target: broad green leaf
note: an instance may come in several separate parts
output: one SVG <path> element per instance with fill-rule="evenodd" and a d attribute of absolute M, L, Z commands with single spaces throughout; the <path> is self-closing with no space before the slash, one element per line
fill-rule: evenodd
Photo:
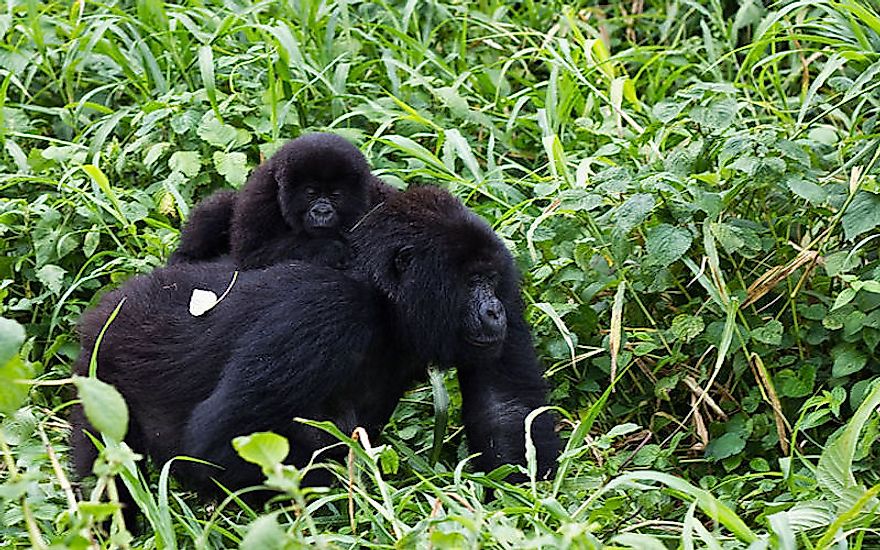
<path fill-rule="evenodd" d="M 63 279 L 66 272 L 64 269 L 56 265 L 48 264 L 39 269 L 36 274 L 37 278 L 48 290 L 54 294 L 59 294 L 63 287 Z"/>
<path fill-rule="evenodd" d="M 717 461 L 730 457 L 739 453 L 745 448 L 745 441 L 739 433 L 728 432 L 717 438 L 712 439 L 707 446 L 705 454 L 707 458 L 712 460 Z"/>
<path fill-rule="evenodd" d="M 695 107 L 691 109 L 690 114 L 691 119 L 702 127 L 715 132 L 719 132 L 727 128 L 732 125 L 735 119 L 738 109 L 737 101 L 731 98 L 727 98 L 713 101 L 704 107 Z"/>
<path fill-rule="evenodd" d="M 648 230 L 646 241 L 646 247 L 650 261 L 664 267 L 668 266 L 683 256 L 690 247 L 692 240 L 690 232 L 685 229 L 666 224 L 661 224 Z"/>
<path fill-rule="evenodd" d="M 0 413 L 10 415 L 18 409 L 26 399 L 30 389 L 30 385 L 26 383 L 22 383 L 19 381 L 29 379 L 33 376 L 32 369 L 16 354 L 0 364 Z"/>
<path fill-rule="evenodd" d="M 619 230 L 624 233 L 628 233 L 632 229 L 644 221 L 651 212 L 655 204 L 655 200 L 652 195 L 644 194 L 635 194 L 618 207 L 614 215 L 614 219 Z"/>
<path fill-rule="evenodd" d="M 880 281 L 872 280 L 863 281 L 861 286 L 861 290 L 864 290 L 868 292 L 875 293 L 880 293 Z"/>
<path fill-rule="evenodd" d="M 247 159 L 245 153 L 237 152 L 226 153 L 216 150 L 213 154 L 213 161 L 218 173 L 222 175 L 230 185 L 237 188 L 242 186 L 246 181 L 248 174 Z"/>
<path fill-rule="evenodd" d="M 178 151 L 172 154 L 168 162 L 169 168 L 173 171 L 178 171 L 190 178 L 197 176 L 201 167 L 201 157 L 199 152 L 195 151 Z"/>
<path fill-rule="evenodd" d="M 79 511 L 88 517 L 92 517 L 95 522 L 101 522 L 108 518 L 121 507 L 120 504 L 109 502 L 98 502 L 86 501 L 84 502 L 79 502 L 78 507 Z"/>
<path fill-rule="evenodd" d="M 822 204 L 827 197 L 827 192 L 820 186 L 810 181 L 800 178 L 791 178 L 786 181 L 787 186 L 793 193 L 815 205 Z"/>
<path fill-rule="evenodd" d="M 0 317 L 0 365 L 4 364 L 18 354 L 20 348 L 24 341 L 26 336 L 24 327 L 15 320 Z"/>
<path fill-rule="evenodd" d="M 854 198 L 842 217 L 841 221 L 844 231 L 847 240 L 851 240 L 860 235 L 877 227 L 880 223 L 880 195 L 864 191 L 858 191 Z"/>
<path fill-rule="evenodd" d="M 203 118 L 196 131 L 198 136 L 203 140 L 213 146 L 224 149 L 233 143 L 237 137 L 237 133 L 236 128 L 220 121 L 211 113 Z"/>
<path fill-rule="evenodd" d="M 112 386 L 96 378 L 75 376 L 74 381 L 86 415 L 90 423 L 99 431 L 111 439 L 118 442 L 124 440 L 128 427 L 129 414 L 127 406 L 121 394 Z"/>
<path fill-rule="evenodd" d="M 171 144 L 167 142 L 160 142 L 155 144 L 154 144 L 148 149 L 143 161 L 146 166 L 150 167 L 164 154 Z"/>
<path fill-rule="evenodd" d="M 653 114 L 661 123 L 666 124 L 677 118 L 686 106 L 687 104 L 670 100 L 664 100 L 654 105 L 652 109 Z"/>
<path fill-rule="evenodd" d="M 277 434 L 270 432 L 259 432 L 245 436 L 240 436 L 233 439 L 232 444 L 238 454 L 245 460 L 260 466 L 265 470 L 271 470 L 288 456 L 290 449 L 287 439 Z"/>
<path fill-rule="evenodd" d="M 852 374 L 861 370 L 866 366 L 868 358 L 867 355 L 852 344 L 846 343 L 842 343 L 834 347 L 830 352 L 833 358 L 832 377 L 842 377 Z"/>

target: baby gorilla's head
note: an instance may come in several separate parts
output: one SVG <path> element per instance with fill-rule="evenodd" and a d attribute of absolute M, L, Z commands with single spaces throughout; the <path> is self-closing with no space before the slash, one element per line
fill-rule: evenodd
<path fill-rule="evenodd" d="M 270 159 L 272 172 L 278 187 L 278 200 L 284 220 L 293 230 L 317 237 L 335 236 L 350 228 L 367 210 L 370 170 L 366 160 L 359 150 L 342 137 L 326 133 L 306 134 L 286 144 Z"/>

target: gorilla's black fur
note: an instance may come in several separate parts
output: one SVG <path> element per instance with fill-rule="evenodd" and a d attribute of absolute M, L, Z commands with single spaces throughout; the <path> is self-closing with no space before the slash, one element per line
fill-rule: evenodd
<path fill-rule="evenodd" d="M 237 195 L 235 191 L 229 190 L 219 190 L 200 202 L 192 211 L 185 225 L 181 231 L 180 242 L 178 247 L 169 259 L 168 264 L 201 262 L 214 260 L 230 253 L 230 227 Z"/>
<path fill-rule="evenodd" d="M 304 465 L 314 450 L 332 442 L 329 438 L 292 420 L 293 416 L 332 420 L 346 433 L 361 425 L 375 436 L 387 422 L 403 392 L 425 374 L 428 363 L 457 368 L 463 399 L 463 418 L 472 451 L 481 453 L 476 465 L 485 471 L 506 463 L 524 464 L 524 421 L 529 412 L 545 404 L 545 386 L 523 313 L 517 272 L 511 256 L 491 229 L 448 193 L 435 188 L 416 188 L 395 195 L 361 221 L 350 236 L 359 260 L 349 273 L 301 263 L 281 263 L 265 269 L 242 272 L 226 298 L 203 316 L 193 318 L 187 310 L 193 289 L 210 289 L 219 295 L 228 286 L 234 267 L 231 263 L 179 264 L 136 278 L 106 297 L 81 320 L 82 355 L 74 370 L 85 375 L 97 335 L 123 295 L 127 300 L 106 332 L 98 353 L 98 377 L 118 387 L 130 407 L 129 446 L 161 462 L 180 454 L 202 458 L 223 468 L 189 465 L 184 479 L 206 494 L 212 489 L 211 476 L 232 489 L 261 482 L 260 471 L 239 459 L 229 442 L 235 436 L 269 429 L 290 438 L 293 464 Z M 540 475 L 545 476 L 553 469 L 559 443 L 549 414 L 537 416 L 532 427 Z M 80 433 L 89 427 L 80 414 L 73 417 L 72 449 L 78 475 L 88 475 L 95 453 L 92 443 Z"/>
<path fill-rule="evenodd" d="M 344 138 L 330 133 L 313 133 L 304 135 L 286 144 L 267 160 L 255 169 L 240 192 L 222 191 L 212 195 L 197 205 L 181 234 L 181 244 L 168 263 L 197 262 L 217 259 L 229 253 L 240 269 L 249 269 L 268 266 L 280 261 L 294 259 L 337 268 L 346 267 L 350 258 L 350 249 L 345 234 L 362 215 L 397 191 L 371 173 L 368 163 L 360 151 Z"/>

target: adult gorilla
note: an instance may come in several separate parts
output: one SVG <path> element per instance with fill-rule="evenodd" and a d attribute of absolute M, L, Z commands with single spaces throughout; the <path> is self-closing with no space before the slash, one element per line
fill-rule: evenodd
<path fill-rule="evenodd" d="M 260 470 L 238 458 L 229 442 L 233 437 L 269 429 L 290 438 L 293 452 L 288 461 L 303 466 L 315 450 L 332 442 L 321 432 L 292 421 L 293 416 L 332 420 L 346 433 L 361 425 L 375 437 L 387 422 L 404 391 L 425 375 L 428 363 L 457 368 L 463 399 L 463 417 L 471 450 L 481 453 L 476 464 L 485 471 L 506 463 L 525 464 L 524 420 L 531 411 L 545 404 L 545 385 L 524 318 L 517 273 L 512 258 L 490 227 L 446 192 L 433 188 L 416 188 L 396 195 L 362 221 L 351 234 L 358 261 L 349 274 L 320 266 L 287 263 L 241 273 L 226 298 L 201 317 L 191 317 L 187 307 L 194 289 L 209 289 L 220 295 L 229 283 L 233 266 L 227 263 L 174 265 L 135 279 L 103 298 L 98 306 L 83 317 L 80 328 L 83 351 L 75 371 L 85 375 L 97 335 L 122 297 L 128 298 L 105 335 L 98 353 L 98 377 L 118 387 L 130 407 L 129 446 L 161 463 L 179 454 L 199 457 L 223 468 L 189 465 L 185 480 L 206 494 L 214 488 L 212 477 L 231 489 L 260 483 Z M 550 415 L 538 415 L 532 427 L 540 477 L 548 475 L 554 466 L 559 444 Z M 93 445 L 82 433 L 88 426 L 80 413 L 74 416 L 72 446 L 78 475 L 88 475 L 95 455 Z"/>

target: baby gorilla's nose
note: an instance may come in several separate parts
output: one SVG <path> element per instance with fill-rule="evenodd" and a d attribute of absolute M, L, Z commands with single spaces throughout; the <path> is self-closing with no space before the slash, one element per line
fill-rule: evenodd
<path fill-rule="evenodd" d="M 504 307 L 500 300 L 493 298 L 486 300 L 481 304 L 480 311 L 480 321 L 485 333 L 501 337 L 506 329 L 506 316 Z"/>
<path fill-rule="evenodd" d="M 322 201 L 313 205 L 309 211 L 309 214 L 315 226 L 322 227 L 331 226 L 335 221 L 335 210 L 331 204 Z"/>

